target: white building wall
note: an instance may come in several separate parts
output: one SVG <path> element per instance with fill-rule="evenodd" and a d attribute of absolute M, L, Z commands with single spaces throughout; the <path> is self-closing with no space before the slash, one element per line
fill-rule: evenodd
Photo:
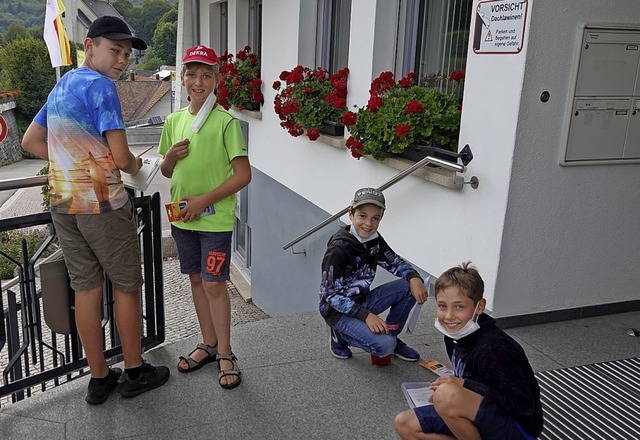
<path fill-rule="evenodd" d="M 521 54 L 509 57 L 487 56 L 469 64 L 461 144 L 469 143 L 477 156 L 469 166 L 469 173 L 480 177 L 480 187 L 476 191 L 467 186 L 461 191 L 453 190 L 410 176 L 386 191 L 389 206 L 380 230 L 397 252 L 427 272 L 437 274 L 451 266 L 470 259 L 479 266 L 485 278 L 490 303 L 497 269 L 517 117 L 525 56 Z M 283 69 L 289 70 L 296 65 L 298 29 L 296 25 L 299 2 L 292 0 L 272 9 L 265 3 L 263 19 L 264 28 L 262 66 L 265 100 L 262 121 L 250 126 L 251 138 L 264 140 L 250 147 L 252 165 L 329 213 L 338 212 L 347 205 L 355 189 L 362 186 L 379 186 L 399 172 L 383 164 L 368 159 L 354 160 L 347 150 L 339 150 L 321 143 L 291 137 L 280 126 L 272 105 L 275 92 L 270 86 Z M 371 81 L 379 72 L 373 72 L 373 65 L 386 61 L 389 69 L 393 64 L 393 53 L 374 53 L 374 24 L 376 20 L 376 3 L 365 0 L 353 0 L 352 5 L 349 90 L 349 106 L 366 104 Z M 482 80 L 495 75 L 493 68 L 505 72 L 503 80 L 499 82 Z M 385 28 L 380 32 L 388 38 L 389 29 Z M 395 17 L 389 17 L 389 23 L 396 23 Z M 497 101 L 486 96 L 501 96 Z M 496 128 L 495 120 L 499 118 L 501 122 Z"/>
<path fill-rule="evenodd" d="M 630 237 L 632 223 L 638 218 L 634 190 L 638 187 L 636 165 L 560 168 L 558 163 L 578 41 L 578 28 L 586 22 L 628 22 L 628 17 L 640 17 L 640 4 L 633 0 L 602 2 L 595 0 L 565 0 L 561 6 L 550 0 L 530 0 L 524 37 L 525 46 L 519 54 L 469 54 L 460 145 L 470 144 L 475 156 L 465 176 L 478 176 L 479 189 L 454 190 L 411 176 L 386 191 L 389 208 L 379 229 L 395 250 L 423 270 L 435 274 L 470 259 L 483 275 L 489 307 L 497 318 L 635 299 L 639 276 L 628 273 L 638 263 L 638 238 Z M 260 172 L 260 187 L 250 186 L 251 199 L 269 200 L 261 212 L 250 211 L 251 222 L 261 222 L 260 217 L 269 216 L 270 228 L 278 228 L 272 216 L 287 215 L 287 232 L 277 231 L 269 244 L 260 236 L 251 274 L 258 273 L 266 263 L 274 265 L 270 278 L 260 275 L 258 285 L 251 284 L 255 302 L 272 314 L 290 313 L 288 299 L 296 295 L 316 296 L 320 275 L 317 264 L 322 255 L 291 256 L 277 240 L 292 239 L 314 225 L 309 218 L 296 222 L 299 212 L 279 212 L 269 193 L 269 178 L 278 188 L 278 196 L 289 199 L 281 206 L 300 206 L 299 196 L 318 212 L 336 213 L 345 207 L 357 187 L 382 185 L 398 171 L 369 159 L 354 160 L 348 151 L 287 135 L 272 107 L 276 92 L 270 87 L 282 70 L 290 70 L 300 62 L 301 52 L 315 36 L 311 26 L 300 24 L 300 7 L 310 7 L 296 0 L 263 1 L 262 79 L 265 100 L 261 120 L 238 115 L 249 122 L 249 149 L 252 166 Z M 353 0 L 350 49 L 349 106 L 366 104 L 371 79 L 383 69 L 393 67 L 393 46 L 387 43 L 394 34 L 396 2 Z M 295 290 L 286 285 L 287 274 L 277 268 L 278 259 L 284 268 L 292 261 L 311 275 Z M 542 106 L 539 97 L 542 89 L 551 91 L 551 101 Z M 318 238 L 310 238 L 310 248 L 318 249 Z M 315 299 L 300 307 L 314 309 Z M 239 35 L 230 21 L 230 34 Z"/>

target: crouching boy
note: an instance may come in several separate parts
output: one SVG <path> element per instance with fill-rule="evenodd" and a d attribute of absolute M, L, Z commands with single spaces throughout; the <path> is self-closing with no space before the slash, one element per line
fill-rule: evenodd
<path fill-rule="evenodd" d="M 441 439 L 528 440 L 537 438 L 543 428 L 543 417 L 540 399 L 540 389 L 524 351 L 520 345 L 503 331 L 496 327 L 495 320 L 483 313 L 486 303 L 483 297 L 484 283 L 477 270 L 468 263 L 445 271 L 437 280 L 435 287 L 437 310 L 436 329 L 443 333 L 447 352 L 453 364 L 454 376 L 440 377 L 430 385 L 434 392 L 431 405 L 404 411 L 397 415 L 395 421 L 396 430 L 402 439 Z"/>
<path fill-rule="evenodd" d="M 386 358 L 392 354 L 405 361 L 417 361 L 421 356 L 397 337 L 404 327 L 410 311 L 416 302 L 421 304 L 427 300 L 427 291 L 419 274 L 408 262 L 394 252 L 377 231 L 386 206 L 383 194 L 375 188 L 362 188 L 356 191 L 349 210 L 350 225 L 337 231 L 330 239 L 322 264 L 322 278 L 319 311 L 331 329 L 330 349 L 335 358 L 346 359 L 352 356 L 349 346 L 357 347 L 371 354 L 373 359 Z M 400 278 L 370 290 L 378 265 Z M 377 315 L 389 309 L 386 320 Z"/>

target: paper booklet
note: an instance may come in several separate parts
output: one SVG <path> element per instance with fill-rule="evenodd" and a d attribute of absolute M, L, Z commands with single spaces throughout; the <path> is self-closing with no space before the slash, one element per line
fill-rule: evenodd
<path fill-rule="evenodd" d="M 430 384 L 429 382 L 406 382 L 401 384 L 401 388 L 410 407 L 413 408 L 430 405 L 433 405 L 429 400 L 433 394 L 435 392 L 429 388 Z"/>
<path fill-rule="evenodd" d="M 180 213 L 182 209 L 186 206 L 187 202 L 183 200 L 166 204 L 165 203 L 165 208 L 169 222 L 181 221 L 182 219 Z M 207 206 L 200 216 L 202 217 L 215 214 L 215 209 L 213 204 Z"/>
<path fill-rule="evenodd" d="M 142 166 L 135 176 L 129 174 L 121 171 L 121 178 L 125 186 L 142 192 L 146 190 L 157 173 L 160 167 L 160 158 L 151 156 L 142 158 Z"/>
<path fill-rule="evenodd" d="M 427 359 L 419 363 L 421 366 L 434 373 L 439 376 L 445 376 L 454 375 L 454 371 L 447 367 L 438 361 L 434 359 Z"/>

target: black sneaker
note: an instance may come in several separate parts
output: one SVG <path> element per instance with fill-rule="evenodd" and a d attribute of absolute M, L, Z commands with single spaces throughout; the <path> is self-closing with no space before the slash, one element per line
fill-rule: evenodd
<path fill-rule="evenodd" d="M 113 368 L 109 370 L 107 382 L 103 385 L 100 384 L 97 379 L 91 377 L 88 387 L 87 394 L 85 399 L 89 404 L 96 405 L 103 403 L 107 400 L 112 389 L 113 389 L 117 386 L 119 378 L 121 377 L 122 371 L 120 368 Z"/>
<path fill-rule="evenodd" d="M 167 382 L 170 374 L 169 368 L 165 366 L 154 367 L 154 366 L 143 361 L 142 371 L 139 377 L 134 380 L 130 379 L 126 371 L 122 375 L 119 381 L 118 391 L 122 397 L 133 397 L 161 386 Z"/>

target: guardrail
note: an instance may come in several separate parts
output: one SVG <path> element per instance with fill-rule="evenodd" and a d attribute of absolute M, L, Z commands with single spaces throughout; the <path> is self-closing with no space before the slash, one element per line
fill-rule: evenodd
<path fill-rule="evenodd" d="M 8 259 L 17 266 L 18 282 L 11 281 L 8 288 L 0 279 L 0 298 L 3 312 L 0 316 L 0 368 L 2 372 L 0 387 L 0 397 L 10 396 L 12 402 L 24 399 L 39 390 L 43 391 L 82 376 L 88 372 L 87 365 L 73 317 L 73 293 L 68 283 L 60 282 L 60 276 L 54 282 L 49 276 L 46 280 L 37 275 L 37 267 L 43 268 L 52 262 L 42 264 L 45 252 L 55 247 L 55 232 L 52 226 L 50 213 L 46 212 L 0 220 L 0 232 L 21 230 L 36 227 L 44 229 L 47 233 L 39 248 L 30 255 L 27 246 L 26 239 L 22 240 L 22 258 L 18 260 L 11 257 L 0 248 L 0 259 Z M 165 313 L 164 309 L 161 240 L 161 207 L 159 193 L 149 196 L 141 195 L 132 199 L 137 213 L 137 227 L 143 261 L 144 284 L 142 288 L 142 344 L 144 349 L 149 349 L 165 341 Z M 121 360 L 122 351 L 114 317 L 114 289 L 106 277 L 103 301 L 103 338 L 107 363 L 111 365 Z M 47 175 L 31 178 L 15 179 L 0 181 L 0 190 L 13 189 L 46 184 Z M 57 296 L 55 302 L 43 300 L 43 291 L 61 290 L 69 303 L 66 311 Z M 66 276 L 66 270 L 58 271 Z"/>
<path fill-rule="evenodd" d="M 377 188 L 380 191 L 384 191 L 409 175 L 413 172 L 429 164 L 433 164 L 445 169 L 461 173 L 466 171 L 466 165 L 474 158 L 470 148 L 467 144 L 460 153 L 452 153 L 453 156 L 461 157 L 463 163 L 462 165 L 434 157 L 428 156 L 401 172 Z M 340 211 L 305 232 L 283 246 L 283 250 L 287 250 L 304 239 L 330 224 L 345 214 L 349 211 L 349 206 Z M 469 184 L 477 186 L 477 181 L 470 180 Z M 306 250 L 293 253 L 306 255 Z"/>

